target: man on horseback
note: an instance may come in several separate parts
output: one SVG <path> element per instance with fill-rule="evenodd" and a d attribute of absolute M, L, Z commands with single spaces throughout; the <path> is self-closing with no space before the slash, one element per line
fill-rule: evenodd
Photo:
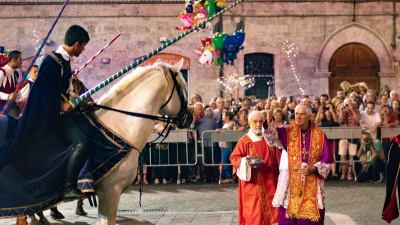
<path fill-rule="evenodd" d="M 64 86 L 60 93 L 61 101 L 61 108 L 60 112 L 65 136 L 68 141 L 72 142 L 71 155 L 67 163 L 66 186 L 64 198 L 71 199 L 78 198 L 81 194 L 76 187 L 76 182 L 78 174 L 86 159 L 86 154 L 89 147 L 89 139 L 85 133 L 81 129 L 80 124 L 85 123 L 83 118 L 79 112 L 71 110 L 74 108 L 69 103 L 71 92 L 70 92 L 73 76 L 70 63 L 72 57 L 78 57 L 85 49 L 86 44 L 90 41 L 89 35 L 85 29 L 76 25 L 72 25 L 65 34 L 64 46 L 59 46 L 55 53 L 49 55 L 61 68 L 61 76 L 66 76 L 68 78 L 68 83 L 60 83 Z"/>
<path fill-rule="evenodd" d="M 65 157 L 70 154 L 69 159 L 67 163 L 65 195 L 67 198 L 78 197 L 81 193 L 75 190 L 77 176 L 85 161 L 88 143 L 88 139 L 85 134 L 80 128 L 80 124 L 84 119 L 75 112 L 70 109 L 74 108 L 68 103 L 72 72 L 70 62 L 73 57 L 78 57 L 85 49 L 86 44 L 90 41 L 88 32 L 83 27 L 76 25 L 72 25 L 66 32 L 64 41 L 64 45 L 59 47 L 56 51 L 51 53 L 44 59 L 39 71 L 38 78 L 32 87 L 25 110 L 19 122 L 14 136 L 0 147 L 0 171 L 6 166 L 18 159 L 20 162 L 20 156 L 26 153 L 32 154 L 36 151 L 38 155 L 41 149 L 45 148 L 53 149 L 53 152 L 66 152 Z"/>

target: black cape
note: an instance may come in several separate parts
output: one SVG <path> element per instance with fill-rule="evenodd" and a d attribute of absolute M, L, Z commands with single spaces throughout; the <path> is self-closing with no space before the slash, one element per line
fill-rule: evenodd
<path fill-rule="evenodd" d="M 37 80 L 33 85 L 22 117 L 19 119 L 16 130 L 12 138 L 1 143 L 0 152 L 0 217 L 27 214 L 36 210 L 36 206 L 43 208 L 54 204 L 60 201 L 65 181 L 65 173 L 66 163 L 70 153 L 68 149 L 71 143 L 66 139 L 63 132 L 62 115 L 60 115 L 60 93 L 65 93 L 68 88 L 71 72 L 70 63 L 62 59 L 61 55 L 55 54 L 63 63 L 63 68 L 53 59 L 49 55 L 45 58 L 40 68 Z"/>
<path fill-rule="evenodd" d="M 14 137 L 3 142 L 0 148 L 0 217 L 9 217 L 19 215 L 30 215 L 44 210 L 62 201 L 62 197 L 65 184 L 66 165 L 71 152 L 72 139 L 67 137 L 66 128 L 72 117 L 62 118 L 70 115 L 60 115 L 60 93 L 65 93 L 69 86 L 71 71 L 69 63 L 63 60 L 63 75 L 61 75 L 61 66 L 48 55 L 40 68 L 38 78 L 33 84 L 23 116 L 19 119 Z M 93 114 L 85 115 L 79 114 L 73 114 L 73 120 L 78 122 L 78 126 L 91 140 L 92 147 L 85 165 L 82 169 L 78 179 L 86 182 L 80 182 L 78 186 L 83 192 L 92 191 L 96 183 L 108 174 L 110 170 L 120 163 L 134 147 L 130 145 L 124 140 L 101 124 Z M 58 59 L 63 59 L 58 54 Z"/>

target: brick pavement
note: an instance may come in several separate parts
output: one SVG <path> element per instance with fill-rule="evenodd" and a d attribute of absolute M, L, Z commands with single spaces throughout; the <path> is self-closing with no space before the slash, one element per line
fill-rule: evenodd
<path fill-rule="evenodd" d="M 153 185 L 145 186 L 145 191 L 142 198 L 142 207 L 139 207 L 138 201 L 139 199 L 138 186 L 134 186 L 122 196 L 118 214 L 118 223 L 122 225 L 143 225 L 147 224 L 168 225 L 226 225 L 237 224 L 237 185 L 198 184 L 187 184 L 178 186 L 170 184 L 168 185 Z M 384 184 L 360 184 L 353 182 L 331 182 L 327 183 L 327 208 L 326 225 L 377 225 L 386 224 L 380 218 L 381 210 L 383 205 L 385 189 Z M 60 211 L 62 211 L 67 218 L 62 221 L 50 221 L 55 225 L 67 224 L 68 225 L 82 225 L 95 224 L 96 209 L 92 208 L 86 204 L 84 209 L 88 211 L 88 216 L 82 217 L 74 215 L 75 203 L 67 203 L 60 206 Z M 14 224 L 14 220 L 6 219 L 0 221 L 1 225 L 9 225 Z M 394 224 L 400 224 L 400 220 L 391 223 Z M 44 215 L 48 215 L 47 211 Z"/>

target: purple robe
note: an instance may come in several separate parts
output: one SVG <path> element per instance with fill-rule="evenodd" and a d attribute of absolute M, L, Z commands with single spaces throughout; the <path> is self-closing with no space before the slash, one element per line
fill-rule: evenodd
<path fill-rule="evenodd" d="M 322 153 L 320 157 L 319 162 L 325 163 L 326 164 L 330 164 L 334 162 L 333 156 L 330 148 L 330 144 L 328 139 L 324 133 L 324 140 Z M 279 138 L 285 150 L 286 148 L 287 150 L 287 131 L 286 127 L 282 127 L 284 128 L 277 128 L 278 132 Z M 307 132 L 306 135 L 306 149 L 309 149 L 311 141 L 310 140 L 311 132 Z M 306 159 L 304 160 L 302 156 L 302 162 L 308 162 L 309 154 L 307 151 L 306 155 Z M 302 133 L 304 132 L 302 129 Z M 307 130 L 309 129 L 308 127 Z"/>
<path fill-rule="evenodd" d="M 298 219 L 286 218 L 286 210 L 282 205 L 279 209 L 279 213 L 278 217 L 279 225 L 323 225 L 324 221 L 325 209 L 319 209 L 320 220 L 316 222 L 304 219 Z M 330 147 L 329 141 L 324 133 L 324 141 L 323 146 L 322 153 L 318 161 L 325 164 L 330 164 L 334 162 L 333 156 Z M 286 127 L 282 128 L 277 128 L 279 138 L 284 148 L 287 149 L 288 141 L 287 135 L 287 131 Z M 306 140 L 305 145 L 306 145 L 306 149 L 310 149 L 311 139 L 311 132 L 307 132 L 305 136 Z M 308 163 L 309 155 L 309 151 L 305 154 L 305 158 L 301 157 L 303 162 Z M 318 175 L 318 179 L 324 179 L 323 175 Z M 307 130 L 302 130 L 302 134 L 310 129 L 310 128 L 305 129 Z"/>

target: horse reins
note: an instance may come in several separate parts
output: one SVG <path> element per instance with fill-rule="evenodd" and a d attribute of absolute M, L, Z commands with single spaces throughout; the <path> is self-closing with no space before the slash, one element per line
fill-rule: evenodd
<path fill-rule="evenodd" d="M 160 108 L 164 108 L 171 100 L 175 90 L 177 91 L 180 101 L 181 105 L 180 106 L 180 110 L 176 116 L 172 117 L 168 115 L 160 116 L 142 113 L 127 111 L 118 109 L 103 105 L 100 105 L 93 102 L 91 105 L 94 108 L 107 110 L 131 116 L 142 118 L 159 121 L 166 123 L 164 128 L 156 139 L 150 142 L 151 144 L 155 142 L 162 137 L 164 138 L 159 142 L 163 142 L 166 139 L 172 128 L 169 124 L 176 124 L 179 128 L 179 126 L 183 126 L 184 120 L 180 119 L 182 118 L 186 119 L 187 115 L 187 110 L 186 108 L 187 102 L 186 98 L 182 95 L 180 87 L 176 78 L 178 73 L 170 70 L 173 83 L 173 87 L 169 96 L 167 100 Z"/>

